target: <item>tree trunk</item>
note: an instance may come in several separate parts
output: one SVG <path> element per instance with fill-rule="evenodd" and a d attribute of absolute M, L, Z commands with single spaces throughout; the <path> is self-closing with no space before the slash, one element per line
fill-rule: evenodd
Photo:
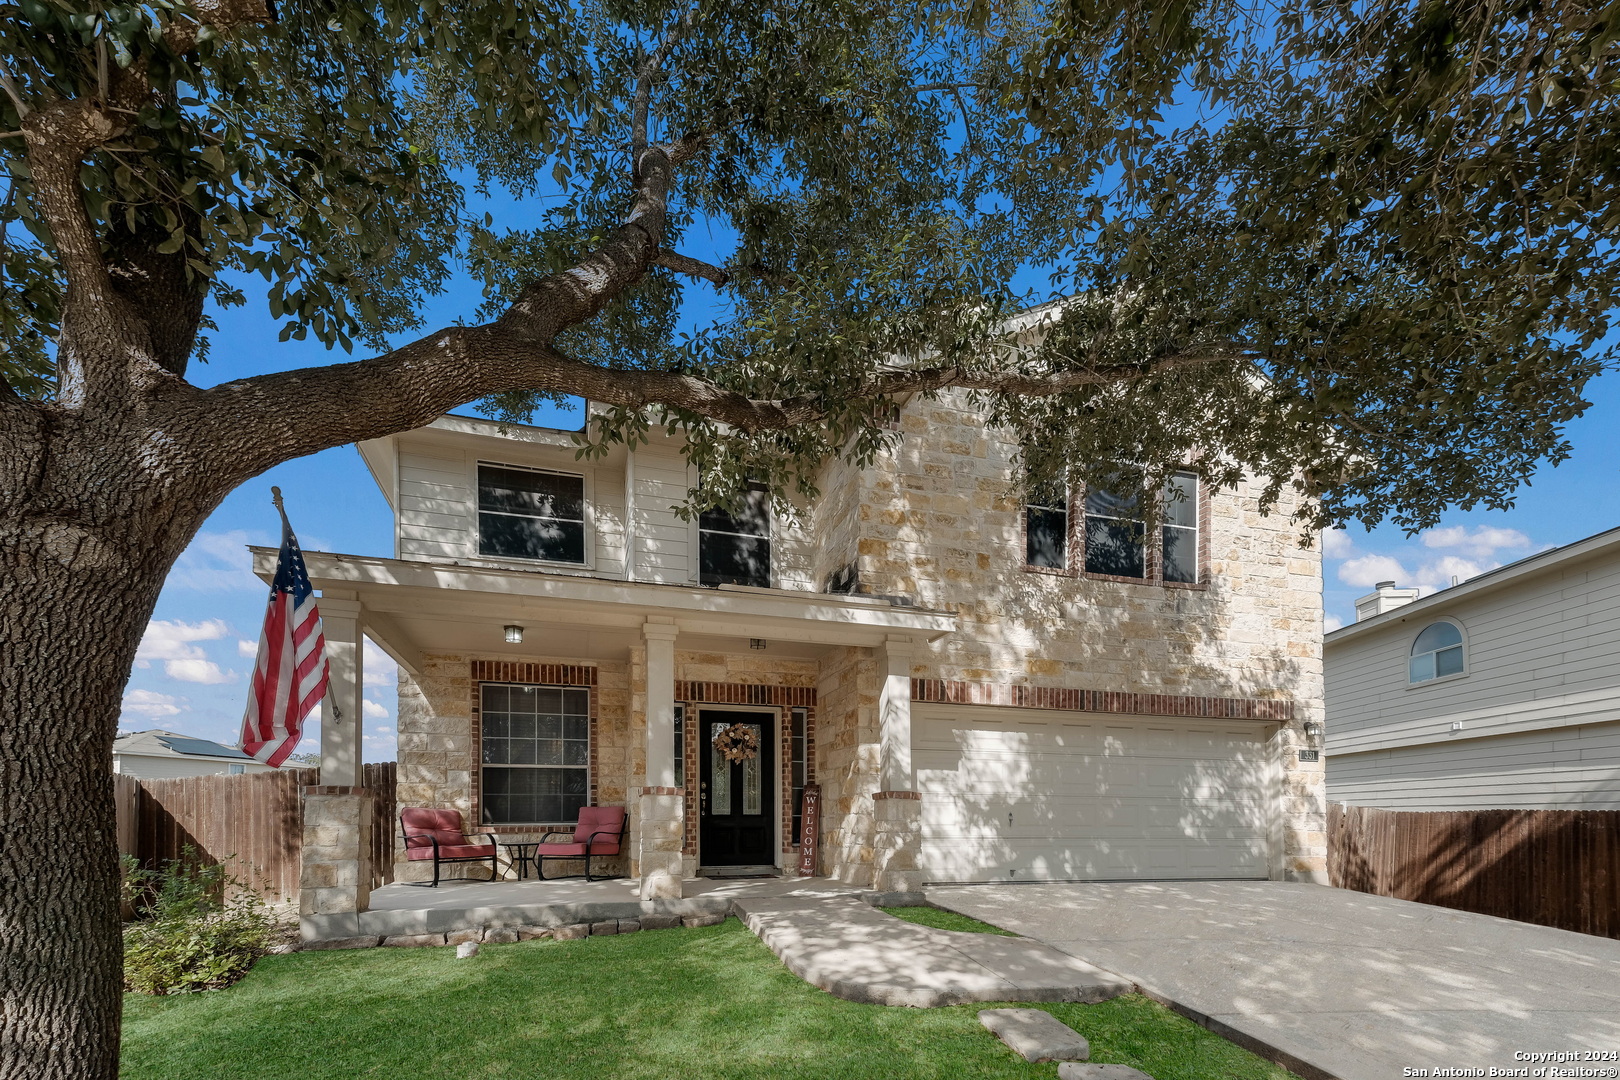
<path fill-rule="evenodd" d="M 0 526 L 0 1078 L 115 1078 L 118 1073 L 122 955 L 118 902 L 119 876 L 110 763 L 122 694 L 141 637 L 171 561 L 192 529 L 170 519 L 143 530 L 136 516 L 90 528 L 77 522 L 34 517 Z M 12 468 L 0 468 L 0 478 L 8 486 L 19 477 Z"/>

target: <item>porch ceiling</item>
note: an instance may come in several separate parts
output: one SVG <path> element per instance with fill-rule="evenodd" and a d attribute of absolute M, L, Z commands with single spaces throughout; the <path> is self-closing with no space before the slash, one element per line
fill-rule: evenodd
<path fill-rule="evenodd" d="M 325 595 L 360 601 L 369 636 L 410 669 L 423 652 L 460 652 L 618 660 L 639 640 L 646 620 L 673 621 L 680 633 L 677 648 L 704 651 L 746 651 L 752 637 L 767 641 L 766 655 L 812 658 L 835 646 L 875 646 L 894 636 L 933 641 L 956 628 L 955 614 L 894 606 L 874 598 L 727 586 L 716 588 L 611 580 L 575 575 L 305 551 L 311 583 Z M 274 577 L 277 549 L 252 547 L 254 573 L 267 583 Z M 511 622 L 526 627 L 522 645 L 506 645 L 501 628 Z"/>

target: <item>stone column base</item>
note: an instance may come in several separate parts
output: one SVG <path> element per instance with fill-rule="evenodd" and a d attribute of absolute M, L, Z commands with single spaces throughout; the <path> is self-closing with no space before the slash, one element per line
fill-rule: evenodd
<path fill-rule="evenodd" d="M 638 866 L 640 877 L 640 900 L 681 899 L 683 860 L 681 851 L 684 833 L 684 795 L 678 788 L 658 787 L 643 787 L 640 801 Z"/>
<path fill-rule="evenodd" d="M 303 840 L 300 885 L 300 915 L 326 915 L 367 911 L 372 873 L 371 860 L 372 794 L 365 788 L 339 786 L 313 786 L 305 789 L 303 804 Z"/>
<path fill-rule="evenodd" d="M 921 891 L 923 876 L 917 864 L 920 853 L 920 793 L 913 791 L 884 790 L 874 793 L 873 890 L 882 893 L 911 893 Z"/>

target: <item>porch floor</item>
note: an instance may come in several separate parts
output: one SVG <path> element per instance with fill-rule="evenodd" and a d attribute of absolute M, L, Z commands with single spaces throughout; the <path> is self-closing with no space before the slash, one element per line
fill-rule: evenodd
<path fill-rule="evenodd" d="M 481 927 L 556 926 L 613 919 L 633 919 L 643 914 L 710 915 L 729 913 L 734 902 L 743 898 L 807 898 L 855 895 L 866 890 L 823 878 L 774 877 L 753 879 L 686 878 L 682 884 L 682 899 L 640 902 L 638 878 L 588 882 L 581 878 L 546 881 L 481 881 L 450 879 L 433 888 L 394 882 L 373 891 L 366 912 L 325 915 L 304 915 L 299 921 L 304 941 L 357 937 L 429 934 Z"/>

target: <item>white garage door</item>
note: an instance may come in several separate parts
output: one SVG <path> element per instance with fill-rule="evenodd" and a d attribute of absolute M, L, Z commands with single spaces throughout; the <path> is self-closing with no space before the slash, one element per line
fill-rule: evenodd
<path fill-rule="evenodd" d="M 1220 878 L 1265 878 L 1267 871 L 1268 766 L 1265 725 L 1196 720 L 913 703 L 913 760 L 917 788 L 922 794 L 922 868 L 928 881 Z"/>

